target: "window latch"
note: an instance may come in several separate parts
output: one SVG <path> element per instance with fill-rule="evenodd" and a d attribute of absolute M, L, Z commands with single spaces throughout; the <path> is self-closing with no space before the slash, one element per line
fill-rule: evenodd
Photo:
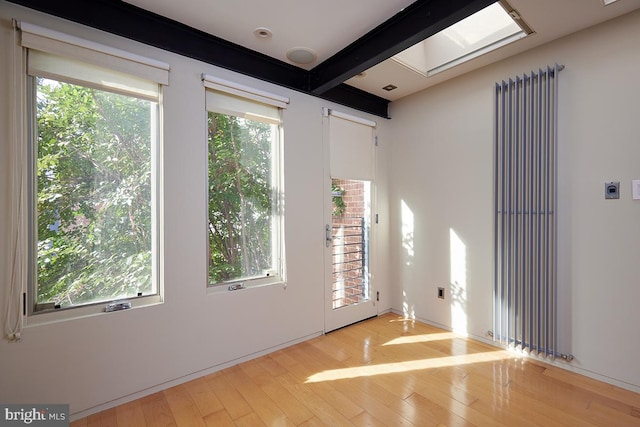
<path fill-rule="evenodd" d="M 119 302 L 114 302 L 107 305 L 104 310 L 106 312 L 110 312 L 124 310 L 129 309 L 133 306 L 132 305 L 129 301 L 123 301 Z"/>

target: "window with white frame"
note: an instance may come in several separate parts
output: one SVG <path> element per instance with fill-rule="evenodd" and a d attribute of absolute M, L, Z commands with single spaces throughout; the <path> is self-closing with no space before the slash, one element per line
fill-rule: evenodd
<path fill-rule="evenodd" d="M 287 98 L 259 91 L 205 75 L 208 140 L 208 269 L 209 285 L 254 285 L 284 282 L 282 196 L 282 111 L 288 102 Z"/>
<path fill-rule="evenodd" d="M 29 246 L 30 259 L 29 278 L 30 312 L 35 313 L 125 299 L 158 295 L 158 216 L 157 189 L 161 86 L 168 83 L 168 64 L 29 24 L 20 23 L 22 45 L 27 58 L 27 96 L 30 148 Z"/>

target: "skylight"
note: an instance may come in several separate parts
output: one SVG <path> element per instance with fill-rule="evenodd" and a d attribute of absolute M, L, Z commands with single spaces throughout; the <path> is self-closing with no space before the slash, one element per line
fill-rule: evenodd
<path fill-rule="evenodd" d="M 487 7 L 392 57 L 392 59 L 428 77 L 520 39 L 529 33 L 515 20 L 520 18 L 516 12 L 508 13 L 499 1 Z"/>

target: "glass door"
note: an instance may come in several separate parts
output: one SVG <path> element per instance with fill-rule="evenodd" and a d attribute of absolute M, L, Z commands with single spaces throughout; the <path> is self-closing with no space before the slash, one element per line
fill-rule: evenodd
<path fill-rule="evenodd" d="M 324 199 L 325 237 L 325 332 L 377 315 L 372 271 L 375 267 L 375 235 L 372 221 L 374 206 L 376 153 L 375 122 L 326 108 L 324 114 L 325 195 Z"/>
<path fill-rule="evenodd" d="M 326 252 L 327 264 L 325 331 L 330 331 L 376 315 L 377 311 L 372 290 L 370 268 L 372 247 L 371 240 L 372 196 L 372 181 L 331 178 L 331 221 L 326 227 Z"/>

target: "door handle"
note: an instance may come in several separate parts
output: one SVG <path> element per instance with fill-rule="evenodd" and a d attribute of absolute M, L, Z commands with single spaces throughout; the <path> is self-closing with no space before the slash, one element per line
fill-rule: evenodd
<path fill-rule="evenodd" d="M 331 247 L 332 243 L 331 231 L 331 227 L 328 223 L 325 228 L 325 243 L 327 248 Z"/>

